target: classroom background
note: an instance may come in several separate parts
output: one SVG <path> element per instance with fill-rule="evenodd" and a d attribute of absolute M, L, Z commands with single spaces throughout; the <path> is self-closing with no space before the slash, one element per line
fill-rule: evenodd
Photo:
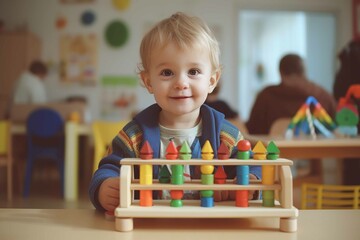
<path fill-rule="evenodd" d="M 220 44 L 223 69 L 220 97 L 239 113 L 243 121 L 247 120 L 257 93 L 266 86 L 279 83 L 278 63 L 282 55 L 289 52 L 295 52 L 304 58 L 309 78 L 331 92 L 339 64 L 337 55 L 358 31 L 353 29 L 360 21 L 354 17 L 353 0 L 234 0 L 222 1 L 220 8 L 218 0 L 199 0 L 195 1 L 183 0 L 170 1 L 162 0 L 36 0 L 0 0 L 0 79 L 1 83 L 0 118 L 5 118 L 13 83 L 33 58 L 43 59 L 49 67 L 49 74 L 45 82 L 47 92 L 50 102 L 57 104 L 79 100 L 86 105 L 81 107 L 82 122 L 89 124 L 97 120 L 126 120 L 155 101 L 141 85 L 137 73 L 137 67 L 139 63 L 139 47 L 142 36 L 154 23 L 178 11 L 182 11 L 203 18 L 213 30 Z M 324 166 L 328 175 L 327 182 L 336 183 L 339 176 L 335 176 L 336 161 L 329 161 L 328 165 Z M 81 189 L 86 189 L 86 182 L 93 171 L 90 166 L 80 167 Z M 31 109 L 14 109 L 11 114 L 21 122 Z M 93 158 L 88 152 L 80 156 L 80 164 L 86 164 L 86 158 Z M 60 105 L 62 113 L 70 114 L 75 108 L 69 109 Z M 80 149 L 88 143 L 80 143 Z M 39 192 L 47 192 L 38 187 Z"/>

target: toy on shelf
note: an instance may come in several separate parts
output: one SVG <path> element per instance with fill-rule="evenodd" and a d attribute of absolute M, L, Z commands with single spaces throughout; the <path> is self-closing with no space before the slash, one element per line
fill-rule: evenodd
<path fill-rule="evenodd" d="M 280 231 L 291 232 L 297 231 L 297 221 L 298 211 L 293 205 L 292 175 L 290 169 L 292 161 L 279 158 L 279 150 L 272 141 L 267 148 L 259 141 L 254 149 L 256 159 L 250 159 L 251 144 L 246 140 L 239 141 L 237 159 L 229 159 L 230 152 L 225 144 L 221 144 L 218 150 L 219 159 L 213 159 L 214 153 L 210 144 L 207 140 L 202 149 L 202 159 L 190 159 L 190 148 L 183 144 L 176 158 L 172 156 L 171 160 L 165 159 L 152 159 L 152 149 L 146 142 L 141 150 L 142 159 L 134 158 L 125 158 L 120 162 L 122 166 L 120 170 L 120 204 L 115 211 L 115 228 L 119 231 L 133 231 L 133 218 L 241 218 L 280 217 Z M 191 166 L 200 166 L 202 177 L 200 181 L 193 179 L 179 184 L 161 180 L 164 173 L 169 180 L 169 171 L 160 170 L 159 180 L 153 180 L 151 184 L 143 184 L 134 178 L 133 166 L 153 165 L 174 167 L 185 164 Z M 172 200 L 153 200 L 152 206 L 143 207 L 138 200 L 133 199 L 135 190 L 146 191 L 152 191 L 157 190 L 175 192 Z M 235 191 L 239 192 L 236 201 L 213 202 L 213 192 L 222 190 Z M 258 165 L 263 166 L 263 180 L 248 180 L 247 166 Z M 226 174 L 221 170 L 223 166 L 246 167 L 237 169 L 237 182 L 231 181 L 226 181 Z M 185 190 L 200 191 L 200 200 L 182 200 L 179 193 Z M 267 196 L 262 200 L 244 200 L 244 192 L 260 190 Z M 182 203 L 174 207 L 170 202 L 175 200 Z M 279 198 L 278 202 L 274 200 L 275 190 Z M 176 148 L 170 146 L 171 152 Z M 213 175 L 215 165 L 217 169 Z M 180 155 L 185 154 L 185 158 Z"/>
<path fill-rule="evenodd" d="M 285 137 L 290 140 L 294 135 L 299 136 L 302 132 L 306 135 L 310 134 L 312 138 L 316 138 L 316 134 L 319 133 L 328 138 L 330 138 L 334 136 L 332 132 L 335 130 L 336 126 L 335 122 L 331 118 L 324 108 L 321 105 L 313 96 L 309 96 L 303 105 L 299 109 L 294 116 L 291 121 L 286 132 Z M 311 108 L 314 110 L 311 113 Z"/>
<path fill-rule="evenodd" d="M 337 131 L 342 134 L 346 136 L 355 136 L 358 134 L 358 130 L 357 126 L 359 122 L 359 117 L 358 108 L 356 104 L 357 101 L 360 101 L 360 83 L 355 85 L 351 85 L 348 90 L 345 97 L 340 98 L 337 108 L 336 118 L 336 122 L 338 126 Z"/>

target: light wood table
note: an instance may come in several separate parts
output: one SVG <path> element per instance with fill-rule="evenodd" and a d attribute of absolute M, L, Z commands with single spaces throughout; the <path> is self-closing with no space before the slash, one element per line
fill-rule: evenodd
<path fill-rule="evenodd" d="M 278 231 L 279 220 L 275 218 L 239 219 L 134 219 L 135 229 L 131 232 L 115 232 L 113 221 L 105 220 L 104 215 L 89 209 L 78 210 L 68 209 L 0 209 L 0 239 L 25 239 L 29 240 L 54 239 L 80 239 L 93 240 L 119 239 L 123 240 L 132 239 L 169 239 L 173 240 L 180 239 L 217 239 L 250 239 L 301 240 L 305 239 L 328 240 L 337 239 L 356 240 L 360 239 L 360 210 L 301 210 L 298 219 L 298 231 L 294 233 L 286 233 Z"/>
<path fill-rule="evenodd" d="M 316 139 L 312 139 L 309 137 L 301 137 L 290 139 L 286 139 L 280 136 L 272 137 L 268 135 L 247 135 L 246 138 L 253 143 L 260 141 L 267 144 L 267 143 L 274 140 L 280 151 L 280 155 L 282 158 L 295 159 L 320 160 L 325 158 L 338 159 L 338 166 L 336 169 L 336 180 L 340 185 L 343 181 L 342 170 L 342 159 L 347 158 L 360 158 L 360 136 L 353 138 L 334 138 L 332 139 L 319 137 Z M 312 176 L 294 181 L 294 185 L 299 185 L 305 180 L 309 182 L 314 181 L 318 181 L 323 178 L 322 171 L 316 161 L 311 163 L 314 167 Z"/>
<path fill-rule="evenodd" d="M 270 141 L 274 141 L 279 148 L 281 153 L 281 157 L 290 159 L 299 158 L 306 158 L 310 159 L 321 158 L 360 158 L 360 137 L 352 138 L 333 138 L 335 139 L 321 138 L 314 139 L 308 138 L 302 138 L 286 139 L 283 137 L 271 137 L 267 135 L 249 135 L 245 138 L 252 142 L 262 141 L 263 143 L 267 143 Z"/>
<path fill-rule="evenodd" d="M 78 180 L 79 158 L 79 136 L 91 136 L 91 126 L 88 124 L 79 124 L 72 122 L 66 122 L 65 127 L 65 150 L 64 183 L 64 196 L 65 200 L 72 201 L 78 199 L 78 186 L 79 178 Z M 26 135 L 26 126 L 23 124 L 13 124 L 11 130 L 11 135 Z"/>

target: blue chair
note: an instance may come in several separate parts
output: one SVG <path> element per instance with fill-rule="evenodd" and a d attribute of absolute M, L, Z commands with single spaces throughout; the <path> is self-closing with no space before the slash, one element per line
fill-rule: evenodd
<path fill-rule="evenodd" d="M 25 198 L 29 196 L 30 190 L 33 166 L 36 159 L 43 159 L 56 161 L 60 173 L 61 191 L 62 197 L 64 190 L 64 121 L 59 113 L 54 110 L 46 108 L 41 108 L 33 111 L 27 119 L 26 128 L 27 126 L 27 139 L 28 145 L 26 171 L 23 195 Z"/>

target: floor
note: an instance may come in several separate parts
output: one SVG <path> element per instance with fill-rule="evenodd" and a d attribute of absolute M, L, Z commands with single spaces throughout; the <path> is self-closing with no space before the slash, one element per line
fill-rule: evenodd
<path fill-rule="evenodd" d="M 79 164 L 79 201 L 64 201 L 61 194 L 61 189 L 58 170 L 57 171 L 56 165 L 47 161 L 36 161 L 34 167 L 30 192 L 30 196 L 25 199 L 22 197 L 22 193 L 25 169 L 26 149 L 20 146 L 26 146 L 26 139 L 22 136 L 16 136 L 13 141 L 17 143 L 16 148 L 13 153 L 14 159 L 13 179 L 14 183 L 13 190 L 14 196 L 11 202 L 7 201 L 6 194 L 6 168 L 0 168 L 0 208 L 52 208 L 56 209 L 63 208 L 68 208 L 72 209 L 77 208 L 93 208 L 89 200 L 87 193 L 88 185 L 91 179 L 92 171 L 92 167 L 93 149 L 89 145 L 88 138 L 81 138 L 79 144 L 80 149 Z"/>
<path fill-rule="evenodd" d="M 80 178 L 81 180 L 79 184 L 79 201 L 66 201 L 62 198 L 61 191 L 61 187 L 59 183 L 59 175 L 56 168 L 50 165 L 48 166 L 36 166 L 31 185 L 30 196 L 26 199 L 22 197 L 23 179 L 19 175 L 15 169 L 14 174 L 13 200 L 9 202 L 6 197 L 6 173 L 5 168 L 0 169 L 0 208 L 43 208 L 58 209 L 67 208 L 74 209 L 78 208 L 82 209 L 87 208 L 93 208 L 87 194 L 88 185 L 91 176 L 85 176 L 81 174 Z M 19 171 L 23 173 L 23 170 Z"/>

